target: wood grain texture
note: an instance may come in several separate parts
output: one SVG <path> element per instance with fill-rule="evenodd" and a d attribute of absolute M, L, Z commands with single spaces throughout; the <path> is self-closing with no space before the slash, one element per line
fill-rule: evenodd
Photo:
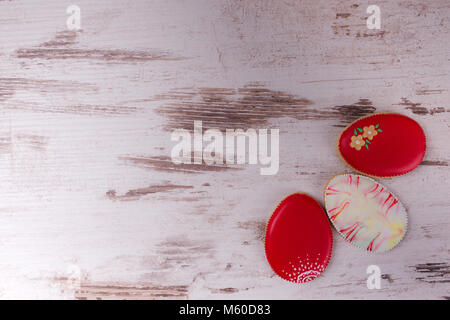
<path fill-rule="evenodd" d="M 383 298 L 440 299 L 449 298 L 449 220 L 450 162 L 449 125 L 450 3 L 446 0 L 363 1 L 325 0 L 242 0 L 143 0 L 75 1 L 81 9 L 81 31 L 67 31 L 66 8 L 73 2 L 50 0 L 43 4 L 32 0 L 0 1 L 0 225 L 0 298 L 155 299 L 223 298 L 288 299 L 323 298 L 376 299 Z M 428 148 L 424 163 L 408 175 L 382 181 L 406 206 L 409 216 L 408 232 L 399 246 L 387 254 L 368 254 L 348 244 L 334 231 L 333 257 L 323 276 L 304 285 L 289 284 L 276 277 L 266 261 L 264 250 L 264 226 L 276 204 L 290 192 L 304 191 L 321 200 L 324 184 L 335 174 L 348 170 L 335 153 L 336 138 L 343 127 L 362 115 L 385 111 L 400 112 L 417 120 L 426 131 Z M 280 128 L 280 170 L 276 176 L 261 176 L 256 166 L 174 165 L 170 160 L 172 128 L 193 128 L 193 120 L 203 120 L 205 127 L 230 128 Z M 372 264 L 380 266 L 383 276 L 380 290 L 366 289 L 366 267 Z M 381 7 L 382 30 L 366 29 L 367 5 L 376 4 Z"/>

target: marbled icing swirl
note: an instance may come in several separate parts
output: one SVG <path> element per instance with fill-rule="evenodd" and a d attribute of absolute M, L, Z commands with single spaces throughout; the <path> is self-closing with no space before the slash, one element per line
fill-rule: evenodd
<path fill-rule="evenodd" d="M 352 174 L 344 174 L 335 176 L 331 179 L 325 188 L 324 193 L 325 206 L 327 213 L 338 232 L 348 241 L 368 251 L 377 252 L 381 252 L 389 250 L 399 243 L 406 231 L 407 227 L 407 214 L 405 209 L 399 201 L 386 187 L 372 179 L 364 176 Z"/>

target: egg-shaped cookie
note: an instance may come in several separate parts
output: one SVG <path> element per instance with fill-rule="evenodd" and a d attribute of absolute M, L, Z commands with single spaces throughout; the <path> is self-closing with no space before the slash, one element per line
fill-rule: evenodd
<path fill-rule="evenodd" d="M 426 150 L 426 138 L 423 130 L 419 124 L 414 120 L 402 114 L 390 113 L 380 113 L 364 117 L 356 121 L 346 128 L 340 135 L 337 142 L 338 153 L 341 157 L 349 166 L 362 173 L 370 176 L 381 177 L 392 177 L 405 174 L 415 169 L 423 160 Z"/>
<path fill-rule="evenodd" d="M 329 222 L 323 209 L 319 203 L 309 195 L 301 193 L 296 193 L 289 196 L 279 203 L 268 222 L 266 229 L 265 240 L 265 250 L 267 259 L 270 265 L 276 274 L 285 280 L 297 283 L 302 283 L 310 281 L 314 279 L 324 271 L 327 266 L 331 256 L 332 250 L 332 232 Z"/>
<path fill-rule="evenodd" d="M 325 187 L 324 192 L 324 200 L 327 213 L 336 230 L 348 241 L 357 246 L 367 251 L 374 252 L 383 252 L 391 249 L 399 243 L 403 238 L 407 229 L 407 213 L 404 207 L 397 197 L 384 186 L 380 183 L 371 178 L 365 176 L 354 174 L 340 174 L 332 178 Z"/>

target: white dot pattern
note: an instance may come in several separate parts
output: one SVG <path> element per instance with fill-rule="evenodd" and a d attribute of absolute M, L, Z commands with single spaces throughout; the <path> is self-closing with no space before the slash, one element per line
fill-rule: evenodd
<path fill-rule="evenodd" d="M 306 258 L 302 259 L 299 256 L 293 263 L 292 261 L 288 262 L 288 266 L 287 270 L 282 270 L 283 277 L 289 281 L 297 283 L 303 283 L 311 281 L 318 277 L 325 269 L 327 267 L 322 264 L 318 261 L 321 261 L 320 254 L 313 258 L 307 255 Z"/>

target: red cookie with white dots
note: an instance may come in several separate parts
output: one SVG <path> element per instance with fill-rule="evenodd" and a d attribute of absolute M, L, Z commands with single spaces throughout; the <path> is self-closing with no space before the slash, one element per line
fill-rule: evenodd
<path fill-rule="evenodd" d="M 265 241 L 265 250 L 267 259 L 270 265 L 276 274 L 285 280 L 297 283 L 303 283 L 313 280 L 323 272 L 329 263 L 332 251 L 332 231 L 326 214 L 320 204 L 314 199 L 308 195 L 301 193 L 295 193 L 284 199 L 277 207 L 270 218 L 266 228 Z"/>
<path fill-rule="evenodd" d="M 364 174 L 377 177 L 392 177 L 405 174 L 415 169 L 423 160 L 426 150 L 426 138 L 423 130 L 419 124 L 414 120 L 402 114 L 390 113 L 380 113 L 364 117 L 354 122 L 343 131 L 339 137 L 337 143 L 338 151 L 342 159 L 352 168 Z"/>

